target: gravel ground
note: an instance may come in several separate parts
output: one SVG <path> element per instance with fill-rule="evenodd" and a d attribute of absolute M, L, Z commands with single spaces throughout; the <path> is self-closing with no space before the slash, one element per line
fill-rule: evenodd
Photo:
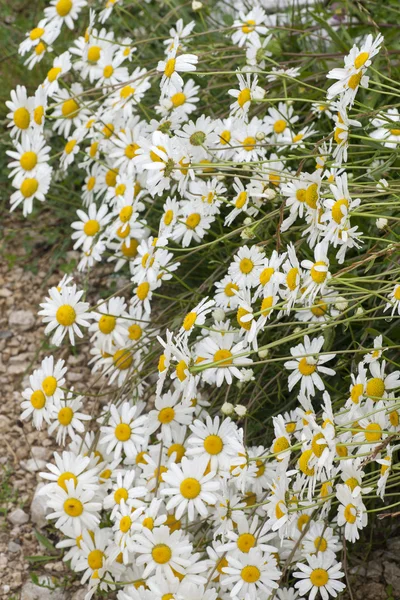
<path fill-rule="evenodd" d="M 27 384 L 29 374 L 47 353 L 42 348 L 44 338 L 41 320 L 37 316 L 38 305 L 43 299 L 49 287 L 58 283 L 63 273 L 55 271 L 49 275 L 49 267 L 53 254 L 51 249 L 46 250 L 45 237 L 35 234 L 26 249 L 14 241 L 12 252 L 17 258 L 13 267 L 4 257 L 11 251 L 7 248 L 0 249 L 0 391 L 1 395 L 0 430 L 0 598 L 6 600 L 84 600 L 84 590 L 80 589 L 79 579 L 73 577 L 64 564 L 47 546 L 40 543 L 40 535 L 58 542 L 54 531 L 46 527 L 45 512 L 42 500 L 34 495 L 41 480 L 37 472 L 42 470 L 56 447 L 45 431 L 38 432 L 19 420 L 21 391 Z M 393 537 L 386 545 L 377 540 L 379 547 L 368 554 L 368 561 L 352 557 L 349 573 L 351 592 L 346 593 L 347 600 L 400 600 L 400 537 Z M 88 386 L 100 386 L 99 381 L 91 375 L 87 365 L 88 347 L 83 345 L 75 357 L 61 350 L 60 355 L 65 357 L 69 368 L 67 381 L 81 392 Z M 4 228 L 19 229 L 22 240 L 30 224 L 14 217 L 8 217 Z M 109 272 L 107 268 L 99 276 L 98 285 L 110 287 Z M 45 588 L 33 585 L 30 573 L 35 573 L 41 582 L 46 581 L 49 587 Z M 37 269 L 35 274 L 25 268 L 34 262 Z M 121 279 L 117 284 L 121 288 L 126 282 Z M 74 253 L 68 253 L 68 259 L 74 258 Z"/>

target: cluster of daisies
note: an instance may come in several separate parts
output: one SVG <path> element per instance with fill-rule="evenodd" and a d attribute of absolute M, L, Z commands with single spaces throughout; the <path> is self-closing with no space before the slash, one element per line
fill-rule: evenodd
<path fill-rule="evenodd" d="M 117 590 L 119 600 L 273 600 L 299 600 L 335 597 L 345 588 L 341 557 L 346 542 L 355 542 L 368 523 L 368 497 L 384 500 L 394 470 L 400 430 L 400 403 L 396 397 L 400 376 L 383 336 L 370 337 L 357 351 L 332 350 L 332 336 L 353 318 L 369 320 L 371 311 L 387 320 L 400 314 L 399 268 L 394 264 L 375 278 L 346 277 L 369 238 L 358 227 L 370 212 L 379 231 L 388 227 L 388 219 L 372 214 L 352 172 L 350 130 L 363 125 L 351 116 L 359 89 L 368 87 L 367 71 L 384 43 L 381 34 L 360 39 L 344 59 L 344 68 L 333 68 L 326 77 L 336 81 L 321 98 L 299 113 L 287 92 L 289 86 L 303 84 L 300 67 L 278 68 L 273 43 L 292 16 L 284 11 L 273 14 L 256 1 L 232 8 L 217 3 L 220 41 L 235 49 L 234 87 L 224 85 L 224 106 L 210 105 L 207 52 L 195 50 L 202 34 L 196 32 L 196 22 L 179 19 L 161 41 L 156 36 L 157 61 L 142 63 L 141 46 L 133 37 L 118 36 L 118 17 L 128 18 L 122 0 L 109 0 L 97 14 L 84 0 L 51 0 L 42 19 L 19 46 L 29 69 L 44 59 L 52 66 L 32 97 L 22 85 L 10 94 L 8 121 L 14 149 L 8 151 L 12 181 L 11 211 L 21 205 L 25 216 L 32 214 L 35 200 L 52 202 L 51 186 L 55 186 L 57 202 L 62 202 L 61 182 L 73 168 L 84 183 L 71 225 L 72 248 L 80 251 L 78 271 L 95 273 L 98 262 L 126 275 L 128 286 L 92 304 L 71 275 L 50 289 L 39 310 L 53 346 L 74 345 L 83 338 L 90 341 L 89 365 L 105 386 L 99 403 L 67 386 L 65 361 L 49 355 L 32 375 L 23 394 L 22 417 L 40 430 L 45 423 L 61 448 L 43 476 L 47 483 L 41 490 L 50 521 L 59 530 L 64 558 L 88 585 L 87 600 L 98 591 Z M 294 401 L 277 407 L 260 444 L 252 444 L 252 400 L 247 393 L 269 387 L 268 369 L 280 360 L 279 389 Z M 394 107 L 372 119 L 369 138 L 389 152 L 400 142 L 400 115 Z M 87 29 L 58 55 L 53 46 L 65 26 L 73 31 L 86 17 Z M 196 290 L 189 282 L 204 255 L 210 268 Z M 347 376 L 348 398 L 335 398 L 335 374 Z M 273 251 L 262 233 L 272 222 L 277 243 Z M 387 197 L 387 180 L 372 181 L 373 193 Z M 214 259 L 214 252 L 225 251 L 225 260 Z M 274 353 L 288 341 L 288 352 Z"/>

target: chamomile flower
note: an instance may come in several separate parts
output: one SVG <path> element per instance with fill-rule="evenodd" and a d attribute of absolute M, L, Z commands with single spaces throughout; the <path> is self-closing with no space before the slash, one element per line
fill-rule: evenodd
<path fill-rule="evenodd" d="M 110 407 L 110 417 L 107 425 L 102 425 L 100 429 L 101 433 L 101 443 L 105 445 L 107 453 L 113 452 L 116 460 L 124 453 L 127 458 L 134 458 L 141 448 L 145 441 L 146 422 L 147 418 L 145 415 L 136 416 L 138 409 L 137 405 L 132 405 L 128 402 L 124 402 L 118 409 L 113 403 Z"/>
<path fill-rule="evenodd" d="M 74 23 L 78 18 L 81 11 L 87 4 L 86 0 L 51 0 L 50 5 L 45 9 L 44 14 L 46 19 L 53 22 L 60 27 L 65 24 L 71 31 L 74 27 Z"/>
<path fill-rule="evenodd" d="M 294 584 L 302 596 L 308 595 L 309 600 L 313 600 L 319 592 L 323 600 L 328 600 L 329 596 L 335 597 L 345 589 L 345 584 L 339 580 L 345 576 L 341 569 L 341 563 L 336 563 L 335 557 L 323 555 L 319 553 L 315 556 L 311 555 L 307 557 L 308 564 L 300 563 L 296 565 L 299 570 L 293 576 L 301 580 Z"/>
<path fill-rule="evenodd" d="M 70 479 L 65 481 L 65 489 L 57 485 L 48 501 L 48 505 L 52 512 L 45 517 L 50 520 L 56 519 L 55 526 L 62 531 L 73 529 L 75 536 L 80 535 L 84 529 L 94 530 L 100 521 L 99 512 L 102 506 L 100 502 L 94 501 L 94 490 L 86 489 L 79 483 L 75 486 L 74 481 Z"/>
<path fill-rule="evenodd" d="M 336 487 L 336 496 L 340 503 L 338 509 L 337 522 L 340 527 L 344 526 L 344 535 L 347 541 L 353 542 L 359 539 L 359 530 L 364 528 L 367 524 L 368 518 L 364 504 L 363 504 L 361 495 L 354 495 L 349 487 L 339 483 Z"/>
<path fill-rule="evenodd" d="M 66 74 L 71 68 L 71 56 L 69 51 L 67 51 L 62 54 L 54 59 L 52 68 L 48 72 L 46 78 L 42 84 L 45 89 L 48 96 L 52 97 L 55 93 L 59 91 L 59 78 Z"/>
<path fill-rule="evenodd" d="M 215 471 L 211 471 L 205 474 L 209 461 L 208 457 L 202 457 L 189 460 L 187 457 L 183 457 L 179 466 L 173 462 L 168 470 L 162 476 L 163 480 L 169 485 L 160 492 L 164 496 L 171 496 L 166 505 L 167 510 L 173 509 L 177 519 L 180 519 L 183 514 L 187 513 L 189 521 L 193 521 L 197 514 L 204 518 L 208 515 L 209 507 L 215 504 L 217 500 L 215 493 L 220 487 L 219 481 L 215 477 Z"/>
<path fill-rule="evenodd" d="M 192 420 L 192 415 L 194 411 L 194 407 L 190 405 L 186 404 L 181 401 L 181 392 L 178 390 L 173 393 L 169 391 L 161 396 L 156 397 L 155 404 L 155 409 L 149 412 L 147 426 L 147 432 L 150 434 L 161 428 L 162 437 L 166 444 L 170 444 L 173 436 L 180 432 L 180 426 L 190 424 Z"/>
<path fill-rule="evenodd" d="M 21 393 L 24 400 L 21 404 L 22 411 L 21 419 L 25 420 L 32 417 L 33 423 L 36 429 L 40 430 L 44 421 L 50 424 L 53 404 L 52 398 L 47 398 L 42 388 L 43 374 L 42 370 L 35 370 L 29 379 L 29 386 Z"/>
<path fill-rule="evenodd" d="M 98 208 L 93 202 L 89 207 L 87 213 L 79 209 L 77 213 L 80 220 L 72 223 L 71 227 L 75 230 L 71 236 L 73 240 L 76 240 L 74 244 L 74 250 L 82 246 L 83 251 L 88 251 L 93 243 L 95 237 L 101 234 L 110 220 L 111 216 L 108 211 L 108 207 L 104 204 Z"/>
<path fill-rule="evenodd" d="M 281 574 L 277 567 L 275 558 L 269 552 L 262 552 L 256 548 L 251 548 L 248 553 L 242 553 L 235 555 L 228 555 L 227 560 L 229 565 L 222 569 L 225 576 L 221 579 L 222 586 L 228 586 L 231 588 L 230 595 L 233 598 L 255 600 L 260 594 L 264 594 L 268 597 L 274 589 L 278 588 L 278 581 Z"/>
<path fill-rule="evenodd" d="M 230 385 L 235 377 L 240 380 L 242 378 L 241 367 L 246 367 L 253 362 L 248 356 L 248 352 L 242 341 L 235 342 L 235 333 L 221 332 L 211 332 L 209 336 L 202 340 L 197 347 L 197 353 L 201 361 L 196 362 L 205 368 L 201 372 L 201 376 L 204 381 L 211 384 L 215 383 L 219 388 L 225 380 Z M 214 362 L 218 364 L 211 366 L 205 366 Z"/>
<path fill-rule="evenodd" d="M 17 139 L 26 134 L 31 124 L 33 117 L 33 99 L 28 97 L 26 88 L 23 86 L 17 85 L 16 89 L 11 91 L 11 100 L 6 102 L 6 106 L 10 111 L 7 115 L 7 119 L 9 119 L 8 127 L 11 127 L 10 136 Z"/>
<path fill-rule="evenodd" d="M 128 327 L 130 322 L 127 319 L 128 315 L 126 301 L 120 297 L 114 297 L 107 302 L 103 302 L 97 306 L 97 310 L 92 312 L 92 317 L 94 321 L 89 328 L 89 332 L 93 332 L 92 340 L 94 339 L 99 342 L 102 349 L 106 352 L 112 352 L 114 346 L 117 345 L 123 346 L 128 336 Z"/>
<path fill-rule="evenodd" d="M 265 92 L 258 84 L 258 77 L 248 74 L 245 76 L 238 74 L 239 89 L 229 89 L 228 94 L 236 99 L 230 106 L 231 114 L 246 119 L 252 101 L 263 99 Z M 224 136 L 223 140 L 227 139 Z"/>
<path fill-rule="evenodd" d="M 60 292 L 57 288 L 51 288 L 45 302 L 40 305 L 42 309 L 38 314 L 43 316 L 43 322 L 47 323 L 44 334 L 48 335 L 54 331 L 52 341 L 56 346 L 60 346 L 66 334 L 68 333 L 71 345 L 75 345 L 75 335 L 81 339 L 84 335 L 79 327 L 89 327 L 88 319 L 90 316 L 87 311 L 89 307 L 89 303 L 80 301 L 84 293 L 84 290 L 77 291 L 76 284 L 70 286 L 63 287 Z"/>
<path fill-rule="evenodd" d="M 125 472 L 125 474 L 121 472 L 117 472 L 115 481 L 114 481 L 109 493 L 104 500 L 104 506 L 107 510 L 111 508 L 111 518 L 114 518 L 119 509 L 120 505 L 123 500 L 128 507 L 134 506 L 141 503 L 137 501 L 147 495 L 147 488 L 143 486 L 133 485 L 136 477 L 135 469 L 132 469 Z"/>
<path fill-rule="evenodd" d="M 10 170 L 9 177 L 13 177 L 13 182 L 17 185 L 21 183 L 25 178 L 33 178 L 40 169 L 40 167 L 45 165 L 48 161 L 50 157 L 49 153 L 50 149 L 42 135 L 38 131 L 22 137 L 20 143 L 14 141 L 15 149 L 6 151 L 7 155 L 14 159 L 7 165 Z"/>
<path fill-rule="evenodd" d="M 221 422 L 218 416 L 213 419 L 207 415 L 205 423 L 197 419 L 190 426 L 191 434 L 188 440 L 187 456 L 208 455 L 210 462 L 210 467 L 212 471 L 227 470 L 229 467 L 231 457 L 235 456 L 239 443 L 239 437 L 234 424 L 228 417 Z"/>
<path fill-rule="evenodd" d="M 396 311 L 400 314 L 400 284 L 395 284 L 395 285 L 388 297 L 388 301 L 389 300 L 384 309 L 384 311 L 391 309 L 391 315 L 393 316 Z"/>
<path fill-rule="evenodd" d="M 228 270 L 228 274 L 232 277 L 233 282 L 237 284 L 239 287 L 254 287 L 258 285 L 260 275 L 263 267 L 264 255 L 262 251 L 256 246 L 249 247 L 243 246 L 234 257 L 234 262 L 232 262 Z"/>
<path fill-rule="evenodd" d="M 179 39 L 178 37 L 174 39 L 172 48 L 168 52 L 165 61 L 158 61 L 157 70 L 162 73 L 161 84 L 160 84 L 162 96 L 170 96 L 177 92 L 181 92 L 183 87 L 183 80 L 180 74 L 182 72 L 191 72 L 196 70 L 196 65 L 198 61 L 198 56 L 191 54 L 183 54 L 177 55 L 179 48 Z"/>
<path fill-rule="evenodd" d="M 82 396 L 74 397 L 70 392 L 64 400 L 55 401 L 52 409 L 54 421 L 49 428 L 48 431 L 50 435 L 56 432 L 56 437 L 57 445 L 64 446 L 68 435 L 72 440 L 77 433 L 81 433 L 85 430 L 84 421 L 87 421 L 91 419 L 90 415 L 80 412 L 83 405 L 82 400 Z"/>
<path fill-rule="evenodd" d="M 10 210 L 13 211 L 22 203 L 23 216 L 26 216 L 32 213 L 33 207 L 33 203 L 34 199 L 44 202 L 50 185 L 52 170 L 50 166 L 46 163 L 38 166 L 38 167 L 34 174 L 30 173 L 29 171 L 14 180 L 13 185 L 17 190 L 10 196 Z"/>
<path fill-rule="evenodd" d="M 335 375 L 335 371 L 323 365 L 334 358 L 336 354 L 319 354 L 324 342 L 324 337 L 321 336 L 312 340 L 306 335 L 303 342 L 290 349 L 291 354 L 295 360 L 291 360 L 284 363 L 284 367 L 293 371 L 289 377 L 288 385 L 290 391 L 300 380 L 302 393 L 307 393 L 312 396 L 315 395 L 315 387 L 322 392 L 326 388 L 319 373 L 330 375 Z"/>

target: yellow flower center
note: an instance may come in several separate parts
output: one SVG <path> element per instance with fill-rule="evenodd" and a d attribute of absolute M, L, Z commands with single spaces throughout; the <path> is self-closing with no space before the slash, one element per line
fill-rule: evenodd
<path fill-rule="evenodd" d="M 186 220 L 185 223 L 188 229 L 194 230 L 199 224 L 201 219 L 201 215 L 197 213 L 192 213 L 194 214 L 189 215 Z"/>
<path fill-rule="evenodd" d="M 206 452 L 211 455 L 217 455 L 222 451 L 223 447 L 223 442 L 220 436 L 213 434 L 206 437 L 203 445 Z"/>
<path fill-rule="evenodd" d="M 170 446 L 167 452 L 168 457 L 171 457 L 173 453 L 176 453 L 176 457 L 175 462 L 180 463 L 182 459 L 182 458 L 185 454 L 185 448 L 182 444 L 176 443 Z"/>
<path fill-rule="evenodd" d="M 279 119 L 274 123 L 273 127 L 274 131 L 278 134 L 283 133 L 286 128 L 287 124 L 285 120 L 281 119 Z"/>
<path fill-rule="evenodd" d="M 309 521 L 310 517 L 306 514 L 304 514 L 300 516 L 297 521 L 297 527 L 300 532 L 302 532 L 303 529 L 305 524 Z"/>
<path fill-rule="evenodd" d="M 128 499 L 128 491 L 124 488 L 118 488 L 114 493 L 114 501 L 118 504 L 120 504 L 121 500 L 123 500 L 126 502 Z"/>
<path fill-rule="evenodd" d="M 239 267 L 240 271 L 244 274 L 249 274 L 253 269 L 254 268 L 254 264 L 252 260 L 247 258 L 243 258 L 239 263 Z"/>
<path fill-rule="evenodd" d="M 26 151 L 28 152 L 23 153 L 20 158 L 20 164 L 23 169 L 27 171 L 29 171 L 33 169 L 37 164 L 37 155 L 35 152 L 31 151 Z"/>
<path fill-rule="evenodd" d="M 170 209 L 165 212 L 163 219 L 165 225 L 168 226 L 170 225 L 173 219 L 174 215 L 173 211 Z"/>
<path fill-rule="evenodd" d="M 244 89 L 240 91 L 239 95 L 237 100 L 240 107 L 243 108 L 244 105 L 251 100 L 251 90 L 248 88 L 244 88 Z"/>
<path fill-rule="evenodd" d="M 172 552 L 169 546 L 165 544 L 158 544 L 153 547 L 151 554 L 154 561 L 158 564 L 165 564 L 170 560 L 172 556 Z"/>
<path fill-rule="evenodd" d="M 114 367 L 120 370 L 127 370 L 131 365 L 133 361 L 133 358 L 130 353 L 128 349 L 120 349 L 114 353 L 113 357 L 113 361 Z"/>
<path fill-rule="evenodd" d="M 219 367 L 232 364 L 232 354 L 229 350 L 225 349 L 221 349 L 216 352 L 215 353 L 213 359 L 214 362 L 221 361 L 217 366 Z"/>
<path fill-rule="evenodd" d="M 101 48 L 98 46 L 91 46 L 88 50 L 87 56 L 87 60 L 92 63 L 97 63 L 100 57 Z"/>
<path fill-rule="evenodd" d="M 100 319 L 98 323 L 99 330 L 104 334 L 109 334 L 115 329 L 116 323 L 116 318 L 110 315 L 103 315 Z"/>
<path fill-rule="evenodd" d="M 185 372 L 187 369 L 188 368 L 186 362 L 183 360 L 181 360 L 176 367 L 176 374 L 178 378 L 181 382 L 185 380 L 187 377 L 186 373 Z"/>
<path fill-rule="evenodd" d="M 79 112 L 80 108 L 78 103 L 75 99 L 71 98 L 63 102 L 61 110 L 62 114 L 65 118 L 73 118 Z"/>
<path fill-rule="evenodd" d="M 35 50 L 35 52 L 38 56 L 44 53 L 46 49 L 46 45 L 41 41 L 36 45 Z"/>
<path fill-rule="evenodd" d="M 37 179 L 33 178 L 26 178 L 22 183 L 20 189 L 21 194 L 26 198 L 32 197 L 36 192 L 38 190 L 39 184 Z"/>
<path fill-rule="evenodd" d="M 349 503 L 344 509 L 344 517 L 347 522 L 353 525 L 356 521 L 357 516 L 357 512 L 356 508 L 353 504 Z"/>
<path fill-rule="evenodd" d="M 324 449 L 328 446 L 325 443 L 321 444 L 318 443 L 319 440 L 324 439 L 324 437 L 322 433 L 318 433 L 313 437 L 312 442 L 312 450 L 314 453 L 318 458 L 322 456 Z"/>
<path fill-rule="evenodd" d="M 316 371 L 316 365 L 314 364 L 309 364 L 306 357 L 303 357 L 299 362 L 298 368 L 300 372 L 303 376 L 309 376 Z"/>
<path fill-rule="evenodd" d="M 72 498 L 68 498 L 64 503 L 63 507 L 66 514 L 71 517 L 79 517 L 83 512 L 84 508 L 82 502 L 78 499 Z"/>
<path fill-rule="evenodd" d="M 278 438 L 274 441 L 273 448 L 273 452 L 275 453 L 279 453 L 284 451 L 290 447 L 290 443 L 286 437 L 283 436 Z"/>
<path fill-rule="evenodd" d="M 235 296 L 235 291 L 239 291 L 239 287 L 235 284 L 230 282 L 230 283 L 227 284 L 224 289 L 224 292 L 227 297 L 231 297 Z"/>
<path fill-rule="evenodd" d="M 180 487 L 180 492 L 185 499 L 194 499 L 200 494 L 201 490 L 201 486 L 198 480 L 194 478 L 186 478 L 181 482 Z"/>
<path fill-rule="evenodd" d="M 44 394 L 41 390 L 37 390 L 32 393 L 32 394 L 30 398 L 31 405 L 37 410 L 41 409 L 45 406 L 46 402 L 46 398 Z"/>
<path fill-rule="evenodd" d="M 88 560 L 88 564 L 91 569 L 96 570 L 100 569 L 103 565 L 103 563 L 104 555 L 102 551 L 96 549 L 90 552 L 87 559 Z"/>
<path fill-rule="evenodd" d="M 247 192 L 243 191 L 238 196 L 235 203 L 235 207 L 238 209 L 242 209 L 245 204 L 247 200 Z"/>
<path fill-rule="evenodd" d="M 47 397 L 48 396 L 52 396 L 55 392 L 57 388 L 57 379 L 53 376 L 48 376 L 43 380 L 42 385 L 42 387 Z"/>
<path fill-rule="evenodd" d="M 310 580 L 314 587 L 321 587 L 326 585 L 327 584 L 329 580 L 329 576 L 327 571 L 326 570 L 321 568 L 317 568 L 312 571 L 310 575 Z"/>
<path fill-rule="evenodd" d="M 254 31 L 256 27 L 256 23 L 254 20 L 250 19 L 245 22 L 245 23 L 242 27 L 242 32 L 246 34 L 248 34 Z"/>
<path fill-rule="evenodd" d="M 123 517 L 122 517 L 120 521 L 119 527 L 121 532 L 123 533 L 127 533 L 129 530 L 132 524 L 131 518 L 127 515 Z"/>
<path fill-rule="evenodd" d="M 242 143 L 243 146 L 246 151 L 249 152 L 253 150 L 257 143 L 256 138 L 250 136 L 245 138 Z"/>
<path fill-rule="evenodd" d="M 268 297 L 264 297 L 261 304 L 261 314 L 265 316 L 267 316 L 271 311 L 274 299 L 272 295 Z"/>
<path fill-rule="evenodd" d="M 367 382 L 366 388 L 366 392 L 369 397 L 381 398 L 383 395 L 385 391 L 385 386 L 384 381 L 380 378 L 375 377 L 370 379 Z"/>
<path fill-rule="evenodd" d="M 175 67 L 176 61 L 174 58 L 170 58 L 167 62 L 164 71 L 164 73 L 167 78 L 171 78 L 172 75 L 175 71 Z"/>
<path fill-rule="evenodd" d="M 127 258 L 134 258 L 137 254 L 138 241 L 134 239 L 131 239 L 128 247 L 125 241 L 121 247 L 121 251 L 123 255 Z"/>
<path fill-rule="evenodd" d="M 60 74 L 62 71 L 63 70 L 59 67 L 53 67 L 48 71 L 47 78 L 50 83 L 54 82 Z"/>
<path fill-rule="evenodd" d="M 325 280 L 327 276 L 327 269 L 321 270 L 320 270 L 315 267 L 327 267 L 327 264 L 323 261 L 316 261 L 310 271 L 311 277 L 315 283 L 320 284 L 322 284 Z"/>
<path fill-rule="evenodd" d="M 16 109 L 13 115 L 13 120 L 15 125 L 20 129 L 25 130 L 29 127 L 30 121 L 30 115 L 28 110 L 24 107 L 19 107 L 21 108 Z"/>
<path fill-rule="evenodd" d="M 382 433 L 382 429 L 378 423 L 371 423 L 367 425 L 367 426 L 364 433 L 366 441 L 371 443 L 380 441 L 381 439 Z"/>
<path fill-rule="evenodd" d="M 109 123 L 105 125 L 105 126 L 102 130 L 103 135 L 108 139 L 109 138 L 113 135 L 115 128 L 115 126 L 111 123 Z"/>
<path fill-rule="evenodd" d="M 316 183 L 312 183 L 306 190 L 305 195 L 305 201 L 308 206 L 312 209 L 316 209 L 319 196 L 318 191 L 318 186 Z"/>
<path fill-rule="evenodd" d="M 309 460 L 312 458 L 313 452 L 310 448 L 309 450 L 305 450 L 301 455 L 299 459 L 299 467 L 300 469 L 306 476 L 311 477 L 314 475 L 315 471 L 314 467 L 310 468 L 309 465 Z"/>
<path fill-rule="evenodd" d="M 142 301 L 143 301 L 147 298 L 150 288 L 150 284 L 147 282 L 142 282 L 138 287 L 136 291 L 136 294 L 138 298 Z"/>
<path fill-rule="evenodd" d="M 328 309 L 328 306 L 326 302 L 325 303 L 322 299 L 318 299 L 320 300 L 315 301 L 315 305 L 311 307 L 311 313 L 317 317 L 323 317 L 326 313 Z"/>
<path fill-rule="evenodd" d="M 242 320 L 244 316 L 250 314 L 245 308 L 241 307 L 239 307 L 237 311 L 237 321 L 240 326 L 247 331 L 251 329 L 251 321 L 244 321 Z"/>
<path fill-rule="evenodd" d="M 362 71 L 352 75 L 349 79 L 348 82 L 348 87 L 353 90 L 356 90 L 360 83 L 362 76 Z"/>
<path fill-rule="evenodd" d="M 32 41 L 34 41 L 40 38 L 45 33 L 45 29 L 37 27 L 31 30 L 29 36 Z"/>
<path fill-rule="evenodd" d="M 259 580 L 261 574 L 259 569 L 256 566 L 250 565 L 244 567 L 241 571 L 241 578 L 247 583 L 254 583 Z"/>
<path fill-rule="evenodd" d="M 57 482 L 58 486 L 59 486 L 66 492 L 67 492 L 67 488 L 66 481 L 72 480 L 74 484 L 74 487 L 76 487 L 78 483 L 78 479 L 77 478 L 73 473 L 69 472 L 64 472 L 58 477 Z"/>
<path fill-rule="evenodd" d="M 256 542 L 255 536 L 250 533 L 244 533 L 239 536 L 237 540 L 237 545 L 239 549 L 242 553 L 248 553 L 250 549 L 254 547 Z"/>
<path fill-rule="evenodd" d="M 103 77 L 107 79 L 111 77 L 114 71 L 114 68 L 111 66 L 113 65 L 108 65 L 104 67 L 103 72 Z"/>
<path fill-rule="evenodd" d="M 259 279 L 261 285 L 265 286 L 270 280 L 275 271 L 275 269 L 271 267 L 266 267 L 261 273 Z"/>
<path fill-rule="evenodd" d="M 128 441 L 130 439 L 131 435 L 131 428 L 128 424 L 124 423 L 121 423 L 116 426 L 115 431 L 115 436 L 119 441 L 124 442 Z"/>
<path fill-rule="evenodd" d="M 328 545 L 326 539 L 318 536 L 314 541 L 314 545 L 316 549 L 316 551 L 321 552 L 325 552 L 327 549 Z"/>
<path fill-rule="evenodd" d="M 367 61 L 369 58 L 369 53 L 367 52 L 361 52 L 356 58 L 354 62 L 354 66 L 357 70 L 361 68 Z"/>
<path fill-rule="evenodd" d="M 128 327 L 128 331 L 129 335 L 128 334 L 129 339 L 136 341 L 137 341 L 141 338 L 142 334 L 142 328 L 137 324 L 133 324 Z"/>
<path fill-rule="evenodd" d="M 229 143 L 231 139 L 231 132 L 228 130 L 224 130 L 220 135 L 220 143 L 223 145 L 225 145 Z"/>
<path fill-rule="evenodd" d="M 60 17 L 64 17 L 68 15 L 72 8 L 73 4 L 72 0 L 59 0 L 56 5 L 56 10 L 58 14 Z"/>
<path fill-rule="evenodd" d="M 175 108 L 181 106 L 185 103 L 186 99 L 186 97 L 184 93 L 182 92 L 178 92 L 173 95 L 172 95 L 170 99 L 172 103 Z"/>
<path fill-rule="evenodd" d="M 73 307 L 69 305 L 65 304 L 57 309 L 56 315 L 56 319 L 59 324 L 65 327 L 69 327 L 72 326 L 76 319 L 76 313 Z"/>
<path fill-rule="evenodd" d="M 345 482 L 345 484 L 349 487 L 351 491 L 355 491 L 354 490 L 359 484 L 358 480 L 354 477 L 349 477 Z"/>
<path fill-rule="evenodd" d="M 44 114 L 44 110 L 43 106 L 39 106 L 34 109 L 33 117 L 34 115 L 34 120 L 37 125 L 41 125 L 42 123 L 43 118 Z"/>
<path fill-rule="evenodd" d="M 347 210 L 349 205 L 348 200 L 344 198 L 342 198 L 335 202 L 333 206 L 331 211 L 333 220 L 337 223 L 340 224 L 343 218 L 347 211 L 342 211 L 342 209 L 343 205 Z"/>
<path fill-rule="evenodd" d="M 286 277 L 286 281 L 288 288 L 292 291 L 294 291 L 298 285 L 299 271 L 296 267 L 292 267 L 288 272 Z"/>
<path fill-rule="evenodd" d="M 162 409 L 161 409 L 158 415 L 158 420 L 163 424 L 167 424 L 171 422 L 174 418 L 175 416 L 175 412 L 173 408 L 171 407 L 166 407 Z"/>
<path fill-rule="evenodd" d="M 74 414 L 72 409 L 69 407 L 64 407 L 58 411 L 58 420 L 60 424 L 64 426 L 68 426 L 71 422 Z"/>
<path fill-rule="evenodd" d="M 353 403 L 358 404 L 363 393 L 364 387 L 362 383 L 358 383 L 360 384 L 355 384 L 351 389 L 350 396 Z"/>
<path fill-rule="evenodd" d="M 195 312 L 190 312 L 185 316 L 182 327 L 186 330 L 184 331 L 189 331 L 193 326 L 195 322 L 197 317 L 197 313 Z"/>
<path fill-rule="evenodd" d="M 399 424 L 399 413 L 395 410 L 389 414 L 389 420 L 392 426 L 397 427 Z"/>

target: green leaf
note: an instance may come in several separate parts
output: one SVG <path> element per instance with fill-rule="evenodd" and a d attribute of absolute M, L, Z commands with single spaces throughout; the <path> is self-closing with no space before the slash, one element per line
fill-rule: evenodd
<path fill-rule="evenodd" d="M 40 544 L 50 551 L 56 552 L 56 550 L 54 546 L 51 541 L 35 529 L 35 535 Z"/>

